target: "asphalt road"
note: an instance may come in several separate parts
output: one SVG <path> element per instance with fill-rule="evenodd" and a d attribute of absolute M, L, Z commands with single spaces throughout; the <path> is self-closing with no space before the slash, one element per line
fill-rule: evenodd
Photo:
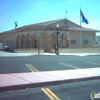
<path fill-rule="evenodd" d="M 85 68 L 89 68 L 100 67 L 100 56 L 33 56 L 29 57 L 30 56 L 26 57 L 1 57 L 0 60 L 0 74 L 10 73 L 14 73 L 38 71 L 45 71 L 62 70 L 74 69 Z M 0 95 L 0 100 L 42 100 L 40 99 L 47 100 L 84 100 L 91 100 L 90 97 L 91 92 L 94 91 L 97 93 L 100 92 L 100 80 L 93 80 L 91 81 L 79 82 L 66 84 L 50 86 L 34 88 L 27 89 L 23 90 L 19 90 L 6 92 L 1 92 Z"/>

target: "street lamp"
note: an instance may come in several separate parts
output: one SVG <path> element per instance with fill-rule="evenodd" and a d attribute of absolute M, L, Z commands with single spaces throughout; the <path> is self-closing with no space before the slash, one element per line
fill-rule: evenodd
<path fill-rule="evenodd" d="M 60 33 L 59 31 L 58 33 L 59 24 L 56 25 L 57 31 L 56 33 L 57 37 L 57 50 L 56 54 L 59 55 L 59 49 L 58 40 L 58 36 Z"/>
<path fill-rule="evenodd" d="M 39 41 L 40 35 L 41 34 L 37 33 L 38 41 L 38 55 L 40 54 L 39 45 Z"/>

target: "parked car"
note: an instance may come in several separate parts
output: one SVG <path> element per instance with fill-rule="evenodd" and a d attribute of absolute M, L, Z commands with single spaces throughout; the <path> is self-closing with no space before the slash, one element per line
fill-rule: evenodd
<path fill-rule="evenodd" d="M 0 50 L 9 51 L 10 48 L 4 44 L 2 43 L 0 43 Z"/>
<path fill-rule="evenodd" d="M 94 44 L 96 45 L 92 45 L 91 47 L 100 47 L 100 44 Z"/>

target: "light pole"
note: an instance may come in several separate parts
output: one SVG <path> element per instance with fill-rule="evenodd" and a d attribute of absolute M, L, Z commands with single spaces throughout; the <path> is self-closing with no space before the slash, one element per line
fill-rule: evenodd
<path fill-rule="evenodd" d="M 39 43 L 40 45 L 39 41 L 40 37 L 39 28 L 39 26 L 36 34 L 38 39 L 38 56 L 40 53 L 40 48 Z"/>
<path fill-rule="evenodd" d="M 39 41 L 40 35 L 41 34 L 37 33 L 38 41 L 38 55 L 40 54 L 39 45 Z"/>
<path fill-rule="evenodd" d="M 17 22 L 14 22 L 15 26 L 15 33 L 16 33 L 16 29 L 18 26 Z M 15 43 L 14 49 L 18 47 L 20 46 L 15 44 L 17 43 Z M 16 34 L 15 35 L 15 41 L 16 39 Z M 18 44 L 19 44 L 19 43 L 18 42 Z"/>
<path fill-rule="evenodd" d="M 57 50 L 56 54 L 59 55 L 59 47 L 58 40 L 58 36 L 60 33 L 59 31 L 58 33 L 59 24 L 56 25 L 57 31 L 56 33 L 57 37 Z"/>

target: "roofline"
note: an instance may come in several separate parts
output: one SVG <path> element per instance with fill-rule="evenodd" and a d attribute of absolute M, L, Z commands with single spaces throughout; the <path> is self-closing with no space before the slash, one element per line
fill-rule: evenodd
<path fill-rule="evenodd" d="M 97 32 L 100 32 L 100 30 L 98 30 L 90 28 L 83 27 L 81 28 L 85 28 L 85 29 Z"/>
<path fill-rule="evenodd" d="M 42 26 L 45 27 L 49 25 L 62 21 L 62 20 L 65 20 L 66 18 L 63 18 L 63 19 L 51 20 L 51 21 L 45 21 L 45 22 L 35 23 L 36 24 L 25 25 L 17 28 L 16 28 L 16 31 L 17 29 L 26 28 L 27 27 L 28 28 L 28 27 L 32 27 L 32 26 Z M 74 27 L 69 27 L 69 30 L 79 31 L 80 25 L 77 24 L 67 19 L 70 22 L 78 26 L 77 28 L 76 27 L 74 28 Z M 100 30 L 90 29 L 90 28 L 81 27 L 83 29 L 83 31 L 94 31 L 94 32 L 100 32 Z M 10 32 L 13 33 L 15 31 L 15 29 L 9 30 L 8 31 L 0 32 L 0 33 L 7 33 Z M 73 29 L 70 29 L 70 28 L 73 28 Z M 48 23 L 46 24 L 46 22 Z M 44 23 L 44 26 L 43 23 Z M 39 24 L 41 24 L 39 25 Z M 49 24 L 48 24 L 49 23 Z M 75 29 L 76 28 L 76 29 Z"/>
<path fill-rule="evenodd" d="M 60 19 L 58 20 L 53 20 L 56 22 L 51 22 L 50 24 L 44 25 L 47 26 L 53 24 L 57 22 L 59 22 L 65 19 Z"/>
<path fill-rule="evenodd" d="M 42 24 L 43 23 L 52 21 L 51 23 L 45 25 L 42 25 L 43 26 L 45 27 L 46 26 L 56 23 L 56 22 L 59 22 L 67 18 L 57 19 L 57 20 L 49 20 L 49 21 L 40 22 L 40 23 L 34 23 L 35 24 L 25 25 L 25 26 L 22 26 L 22 27 L 27 27 L 32 25 L 34 25 L 34 26 L 39 26 L 39 24 Z M 67 19 L 70 22 L 80 27 L 81 26 Z M 40 25 L 41 26 L 41 25 Z M 21 28 L 21 27 L 20 28 Z"/>
<path fill-rule="evenodd" d="M 81 30 L 84 31 L 89 31 L 96 32 L 100 32 L 100 30 L 93 29 L 82 27 Z M 79 28 L 70 27 L 69 30 L 72 31 L 79 31 L 81 29 Z"/>
<path fill-rule="evenodd" d="M 66 19 L 70 22 L 80 27 L 81 26 L 71 21 L 66 18 L 62 18 L 64 19 L 53 20 L 56 22 L 51 22 L 51 23 L 44 26 L 47 26 L 53 24 L 57 22 L 59 22 L 65 19 Z"/>
<path fill-rule="evenodd" d="M 38 23 L 37 23 L 26 25 L 16 28 L 17 29 L 28 27 L 33 26 L 31 25 L 36 26 L 44 26 L 45 27 L 49 25 L 53 24 L 57 22 L 59 22 L 67 18 L 62 18 L 64 19 L 60 19 L 54 20 L 46 21 Z M 46 22 L 49 22 L 52 21 L 51 23 L 44 25 L 38 25 Z M 1 33 L 3 33 L 15 30 L 16 29 L 10 29 L 12 30 L 3 31 L 5 32 L 0 32 Z M 80 27 L 79 25 L 67 19 L 68 21 Z"/>
<path fill-rule="evenodd" d="M 69 20 L 69 22 L 70 22 L 80 27 L 81 27 L 81 26 Z"/>

